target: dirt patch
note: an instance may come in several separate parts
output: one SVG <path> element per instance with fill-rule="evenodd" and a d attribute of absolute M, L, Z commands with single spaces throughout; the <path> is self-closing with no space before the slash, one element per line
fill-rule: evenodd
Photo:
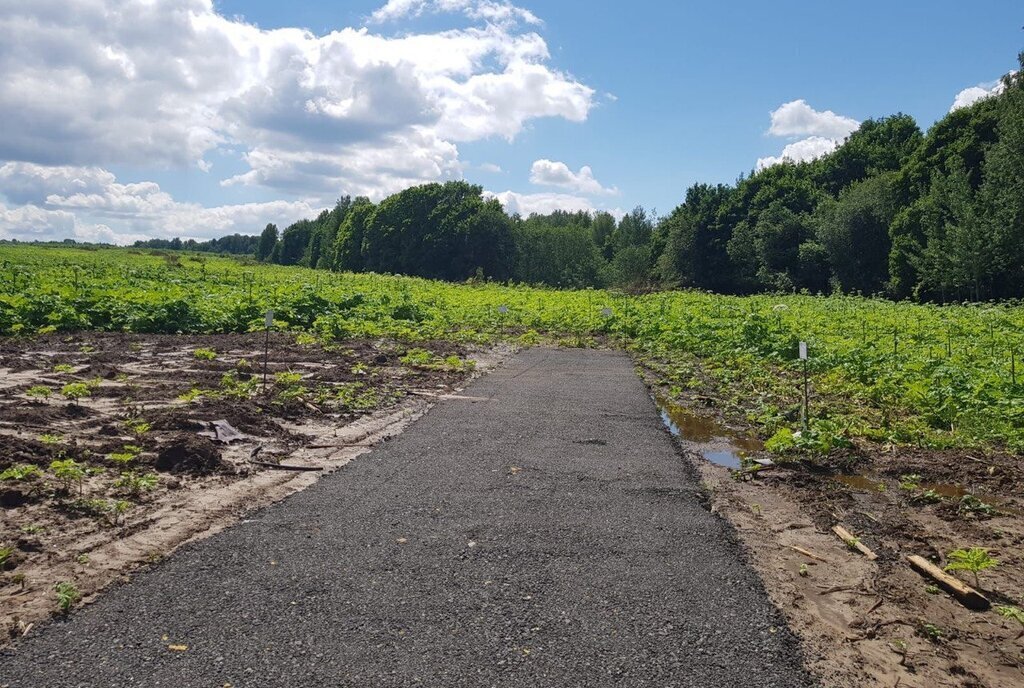
<path fill-rule="evenodd" d="M 439 342 L 422 345 L 415 361 L 401 362 L 412 346 L 390 341 L 318 342 L 281 333 L 272 336 L 263 384 L 263 334 L 191 336 L 82 333 L 0 340 L 0 472 L 15 467 L 0 483 L 0 548 L 12 548 L 0 577 L 0 625 L 13 638 L 56 611 L 55 584 L 64 580 L 75 585 L 87 600 L 123 573 L 158 558 L 188 539 L 224 527 L 243 513 L 311 483 L 319 473 L 295 475 L 249 462 L 255 451 L 266 464 L 281 460 L 313 463 L 328 468 L 352 457 L 423 411 L 434 396 L 458 389 L 474 370 L 465 360 L 497 361 L 502 355 Z M 226 445 L 202 434 L 222 420 L 243 434 Z M 73 403 L 62 397 L 64 386 L 74 383 L 87 392 Z"/>
<path fill-rule="evenodd" d="M 228 470 L 228 466 L 223 462 L 220 451 L 213 441 L 201 436 L 183 433 L 164 442 L 158 450 L 154 465 L 157 470 L 176 474 L 209 475 Z"/>

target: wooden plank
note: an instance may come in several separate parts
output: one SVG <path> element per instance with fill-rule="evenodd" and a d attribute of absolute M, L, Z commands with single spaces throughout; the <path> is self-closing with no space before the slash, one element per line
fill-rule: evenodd
<path fill-rule="evenodd" d="M 969 609 L 982 611 L 987 610 L 990 606 L 989 600 L 979 592 L 944 571 L 919 555 L 909 555 L 908 559 L 912 568 L 924 575 L 933 579 L 943 588 Z"/>
<path fill-rule="evenodd" d="M 838 536 L 848 545 L 856 549 L 866 556 L 869 560 L 873 560 L 877 559 L 877 555 L 869 548 L 865 545 L 855 536 L 843 527 L 839 525 L 833 526 L 833 532 Z"/>
<path fill-rule="evenodd" d="M 800 547 L 792 545 L 790 545 L 789 548 L 809 558 L 822 562 L 827 563 L 828 560 L 810 551 Z"/>

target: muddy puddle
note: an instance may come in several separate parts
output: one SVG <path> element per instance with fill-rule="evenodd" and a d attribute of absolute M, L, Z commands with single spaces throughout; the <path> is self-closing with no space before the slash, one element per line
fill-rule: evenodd
<path fill-rule="evenodd" d="M 742 468 L 742 461 L 753 453 L 763 449 L 763 445 L 759 440 L 740 433 L 722 424 L 715 418 L 694 413 L 685 407 L 656 396 L 655 401 L 663 422 L 673 435 L 688 443 L 707 460 L 717 465 L 736 470 Z"/>
<path fill-rule="evenodd" d="M 1003 515 L 1022 516 L 1022 511 L 1007 503 L 1006 499 L 981 492 L 974 492 L 965 485 L 954 483 L 919 482 L 912 486 L 895 485 L 894 488 L 906 490 L 910 494 L 925 494 L 930 493 L 945 501 L 960 502 L 965 496 L 969 496 L 993 508 Z M 866 492 L 884 492 L 891 486 L 881 477 L 869 474 L 840 474 L 831 477 L 836 481 L 853 489 Z"/>

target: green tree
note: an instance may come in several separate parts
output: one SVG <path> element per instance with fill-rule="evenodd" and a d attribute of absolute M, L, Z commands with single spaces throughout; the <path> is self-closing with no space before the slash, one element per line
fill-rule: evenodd
<path fill-rule="evenodd" d="M 255 255 L 256 259 L 260 261 L 265 261 L 269 260 L 278 241 L 278 228 L 273 224 L 268 224 L 260 235 L 259 243 L 257 245 Z"/>

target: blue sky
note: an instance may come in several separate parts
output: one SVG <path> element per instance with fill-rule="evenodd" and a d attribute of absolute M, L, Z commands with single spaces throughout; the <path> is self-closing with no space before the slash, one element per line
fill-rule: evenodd
<path fill-rule="evenodd" d="M 743 3 L 459 0 L 383 0 L 352 2 L 201 0 L 125 0 L 91 3 L 59 2 L 0 10 L 0 31 L 16 38 L 0 46 L 0 107 L 9 115 L 0 137 L 0 236 L 25 239 L 74 237 L 123 242 L 146 236 L 213 236 L 236 231 L 255 233 L 269 220 L 284 224 L 314 213 L 344 193 L 378 198 L 412 183 L 458 178 L 476 182 L 518 212 L 578 207 L 619 212 L 639 204 L 667 214 L 695 181 L 724 182 L 781 158 L 805 159 L 828 151 L 864 119 L 903 111 L 925 128 L 948 111 L 960 93 L 962 103 L 985 94 L 1024 48 L 1024 11 L 1019 2 L 747 2 Z"/>

